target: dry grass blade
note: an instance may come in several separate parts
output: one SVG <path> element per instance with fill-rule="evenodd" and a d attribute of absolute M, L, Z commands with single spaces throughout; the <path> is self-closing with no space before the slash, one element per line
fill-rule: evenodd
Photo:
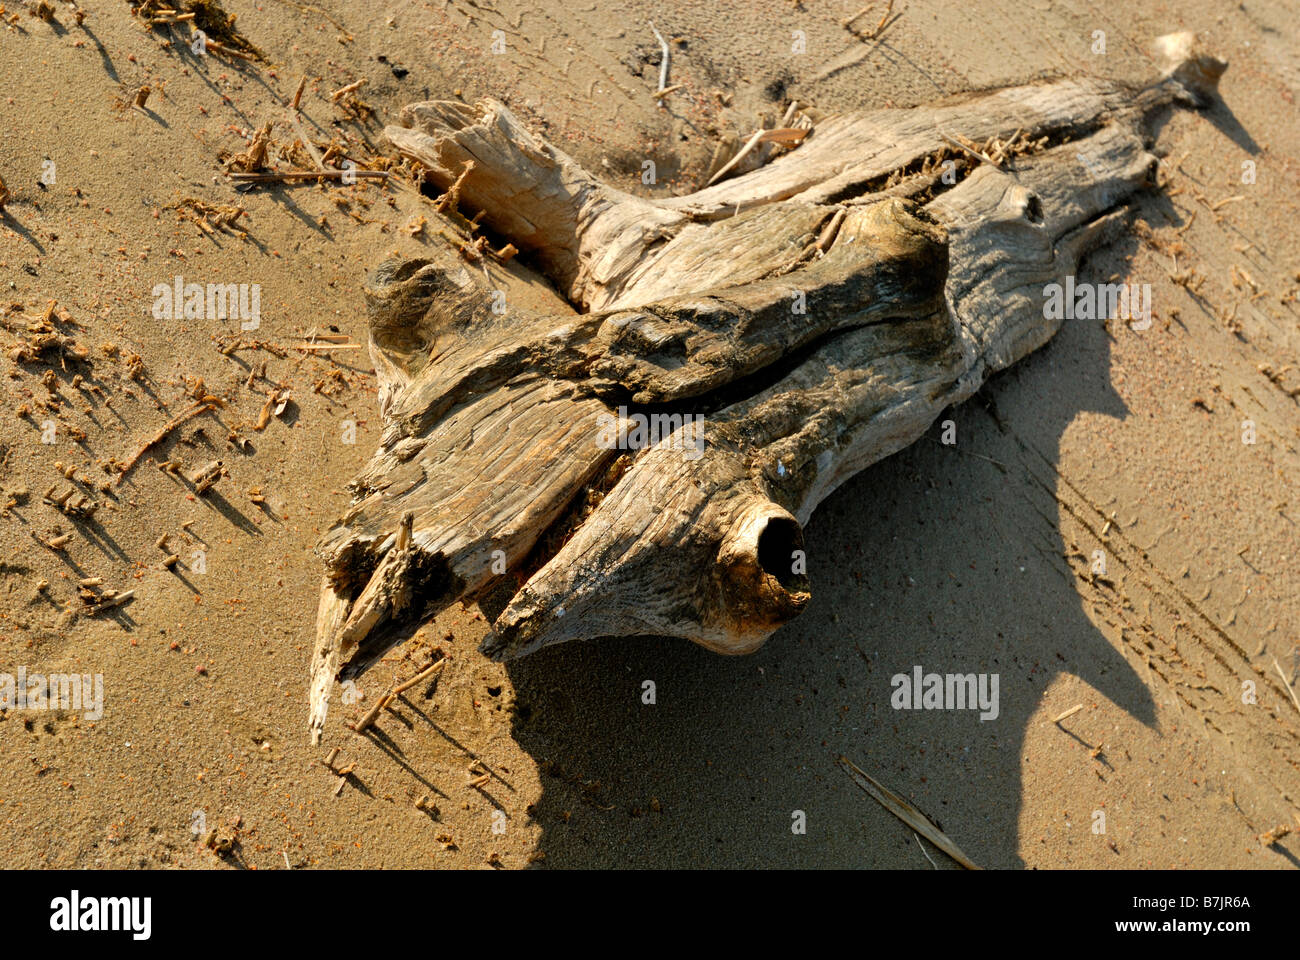
<path fill-rule="evenodd" d="M 1298 711 L 1300 711 L 1300 699 L 1298 699 L 1295 691 L 1292 686 L 1288 681 L 1276 659 L 1277 658 L 1273 658 L 1273 664 L 1283 684 L 1290 695 L 1292 700 Z"/>
<path fill-rule="evenodd" d="M 874 798 L 885 808 L 955 861 L 967 869 L 975 870 L 982 869 L 972 861 L 937 827 L 923 814 L 908 802 L 883 786 L 842 755 L 837 762 L 862 789 Z"/>

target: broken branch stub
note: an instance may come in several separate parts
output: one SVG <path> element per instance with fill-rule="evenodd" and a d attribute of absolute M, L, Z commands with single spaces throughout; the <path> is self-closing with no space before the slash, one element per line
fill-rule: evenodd
<path fill-rule="evenodd" d="M 566 640 L 618 634 L 681 636 L 723 653 L 749 653 L 810 603 L 801 527 L 824 498 L 855 473 L 916 440 L 943 409 L 970 396 L 989 375 L 1046 343 L 1060 325 L 1044 305 L 1044 287 L 1074 273 L 1081 256 L 1122 226 L 1130 196 L 1149 184 L 1156 160 L 1143 145 L 1144 119 L 1163 104 L 1203 104 L 1224 66 L 1182 38 L 1163 41 L 1169 69 L 1146 87 L 1090 78 L 1010 88 L 933 106 L 826 119 L 795 149 L 764 167 L 684 197 L 650 201 L 612 189 L 526 129 L 499 102 L 413 104 L 385 135 L 444 190 L 460 180 L 459 199 L 535 262 L 577 309 L 567 313 L 493 312 L 497 292 L 449 248 L 378 266 L 366 290 L 384 428 L 378 451 L 353 484 L 354 504 L 318 545 L 326 565 L 311 688 L 311 726 L 318 738 L 335 676 L 355 676 L 440 609 L 507 586 L 513 594 L 482 647 L 495 658 L 514 657 Z M 976 162 L 952 143 L 986 144 Z"/>

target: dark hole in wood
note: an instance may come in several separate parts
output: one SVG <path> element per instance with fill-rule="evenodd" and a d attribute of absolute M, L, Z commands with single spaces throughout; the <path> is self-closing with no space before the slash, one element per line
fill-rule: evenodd
<path fill-rule="evenodd" d="M 797 522 L 781 516 L 769 519 L 759 537 L 757 551 L 759 563 L 763 570 L 772 576 L 784 587 L 790 587 L 799 577 L 794 571 L 794 551 L 802 548 L 802 532 Z"/>

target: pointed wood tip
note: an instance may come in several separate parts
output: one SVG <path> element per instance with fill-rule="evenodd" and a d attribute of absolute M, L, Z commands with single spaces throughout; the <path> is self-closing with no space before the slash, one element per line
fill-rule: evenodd
<path fill-rule="evenodd" d="M 696 532 L 704 531 L 716 546 L 699 541 L 701 566 L 707 564 L 708 574 L 683 584 L 680 571 L 697 569 L 679 540 L 672 538 L 646 542 L 621 557 L 605 559 L 596 567 L 574 569 L 574 559 L 563 550 L 524 586 L 498 618 L 478 649 L 495 661 L 515 659 L 554 644 L 615 634 L 685 638 L 719 654 L 740 655 L 755 652 L 776 630 L 800 614 L 811 600 L 801 527 L 793 515 L 765 497 L 757 495 L 724 514 L 720 512 L 700 518 Z"/>
<path fill-rule="evenodd" d="M 1208 52 L 1201 44 L 1196 34 L 1189 30 L 1158 36 L 1153 43 L 1153 49 L 1165 64 L 1164 76 L 1175 80 L 1191 94 L 1202 105 L 1210 100 L 1216 92 L 1219 80 L 1228 67 L 1227 62 Z"/>

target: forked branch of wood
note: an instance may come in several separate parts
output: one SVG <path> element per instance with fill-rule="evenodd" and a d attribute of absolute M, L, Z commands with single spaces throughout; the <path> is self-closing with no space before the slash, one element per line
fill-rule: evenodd
<path fill-rule="evenodd" d="M 312 671 L 311 727 L 318 737 L 334 678 L 356 676 L 445 606 L 508 588 L 513 594 L 482 648 L 501 660 L 569 640 L 611 635 L 678 635 L 725 654 L 751 652 L 811 602 L 802 530 L 816 506 L 852 475 L 918 439 L 944 409 L 971 396 L 990 375 L 1047 343 L 1062 322 L 1045 308 L 1045 288 L 1076 272 L 1081 255 L 1123 228 L 1129 198 L 1152 185 L 1156 159 L 1146 148 L 1146 117 L 1168 104 L 1205 105 L 1225 66 L 1183 36 L 1161 41 L 1168 69 L 1145 86 L 1087 77 L 1007 88 L 934 105 L 823 119 L 796 149 L 757 169 L 685 196 L 651 200 L 618 191 L 530 132 L 498 101 L 410 104 L 384 133 L 397 149 L 540 268 L 574 309 L 532 314 L 448 245 L 432 244 L 421 257 L 380 263 L 366 289 L 383 431 L 378 451 L 353 483 L 354 503 L 317 545 L 325 566 Z M 952 142 L 992 148 L 988 162 L 944 166 Z"/>

